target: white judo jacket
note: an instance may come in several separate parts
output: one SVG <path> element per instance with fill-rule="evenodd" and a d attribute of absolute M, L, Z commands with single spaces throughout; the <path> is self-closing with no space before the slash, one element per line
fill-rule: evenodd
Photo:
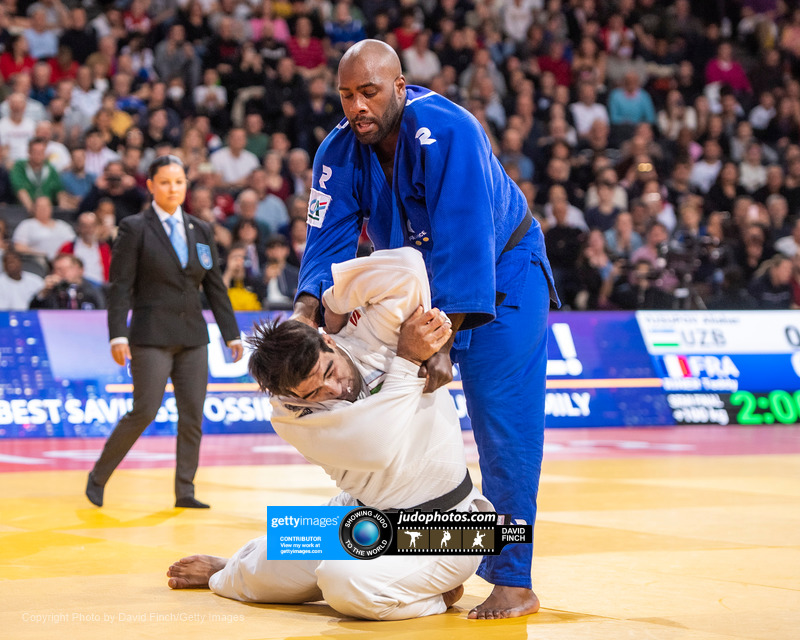
<path fill-rule="evenodd" d="M 375 508 L 409 508 L 445 494 L 460 484 L 467 471 L 459 419 L 450 393 L 444 387 L 428 394 L 421 393 L 426 381 L 418 376 L 418 365 L 396 356 L 400 325 L 420 305 L 430 310 L 430 290 L 423 260 L 419 252 L 409 247 L 375 252 L 369 257 L 350 260 L 333 266 L 334 285 L 325 292 L 323 298 L 326 307 L 336 313 L 352 313 L 350 320 L 334 339 L 353 359 L 369 389 L 356 402 L 334 401 L 315 403 L 288 397 L 272 397 L 272 424 L 278 435 L 291 444 L 310 462 L 321 466 L 345 494 L 334 500 L 339 504 L 355 504 L 355 499 Z M 472 494 L 456 508 L 467 509 L 477 500 L 476 509 L 491 510 L 491 505 L 474 488 Z"/>

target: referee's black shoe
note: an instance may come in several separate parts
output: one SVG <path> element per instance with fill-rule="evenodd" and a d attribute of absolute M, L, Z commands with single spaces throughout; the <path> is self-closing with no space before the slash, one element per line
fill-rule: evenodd
<path fill-rule="evenodd" d="M 90 502 L 99 507 L 103 506 L 104 486 L 94 482 L 92 473 L 89 472 L 85 493 Z"/>
<path fill-rule="evenodd" d="M 176 499 L 175 508 L 184 508 L 207 509 L 211 506 L 198 500 L 193 497 L 185 497 Z"/>

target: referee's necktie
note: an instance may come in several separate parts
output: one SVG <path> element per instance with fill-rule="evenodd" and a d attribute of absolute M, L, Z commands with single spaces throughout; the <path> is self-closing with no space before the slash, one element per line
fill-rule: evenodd
<path fill-rule="evenodd" d="M 167 218 L 167 222 L 170 227 L 170 240 L 183 268 L 185 268 L 188 262 L 188 249 L 186 241 L 176 228 L 179 223 L 179 221 L 174 215 Z"/>

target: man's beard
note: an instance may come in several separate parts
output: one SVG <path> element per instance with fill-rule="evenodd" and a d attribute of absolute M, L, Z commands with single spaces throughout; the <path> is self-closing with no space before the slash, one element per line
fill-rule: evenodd
<path fill-rule="evenodd" d="M 383 115 L 380 119 L 356 117 L 350 124 L 358 141 L 362 144 L 369 145 L 379 144 L 393 131 L 398 124 L 402 115 L 402 102 L 392 100 Z M 354 125 L 359 122 L 366 122 L 374 123 L 378 126 L 376 130 L 368 133 L 359 133 L 357 129 Z"/>

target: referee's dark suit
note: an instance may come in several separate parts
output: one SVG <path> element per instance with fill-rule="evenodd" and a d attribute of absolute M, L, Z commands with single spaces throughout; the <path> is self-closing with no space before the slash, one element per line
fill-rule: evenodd
<path fill-rule="evenodd" d="M 143 431 L 155 418 L 160 407 L 168 377 L 172 379 L 178 413 L 177 458 L 175 481 L 176 506 L 208 506 L 181 504 L 194 499 L 193 481 L 198 464 L 202 419 L 208 372 L 207 355 L 208 333 L 202 310 L 199 289 L 201 284 L 226 343 L 239 338 L 239 330 L 219 269 L 219 261 L 211 228 L 204 222 L 182 212 L 188 252 L 188 266 L 182 268 L 177 254 L 158 215 L 152 207 L 145 211 L 122 220 L 112 254 L 108 303 L 108 326 L 111 339 L 127 337 L 130 344 L 134 402 L 133 409 L 122 418 L 110 436 L 89 478 L 88 497 L 92 483 L 100 486 L 98 503 L 102 505 L 102 487 Z M 127 328 L 127 314 L 132 309 L 131 325 Z"/>

